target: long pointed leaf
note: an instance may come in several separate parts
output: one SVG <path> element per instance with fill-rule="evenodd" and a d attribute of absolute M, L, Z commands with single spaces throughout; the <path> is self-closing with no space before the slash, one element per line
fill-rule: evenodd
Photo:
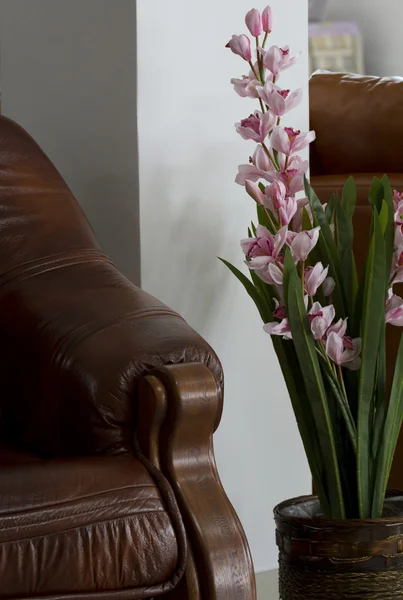
<path fill-rule="evenodd" d="M 371 459 L 372 453 L 371 442 L 373 438 L 373 425 L 371 421 L 373 394 L 382 322 L 384 316 L 386 291 L 385 284 L 386 263 L 384 238 L 377 209 L 373 208 L 374 233 L 370 247 L 365 278 L 365 286 L 363 298 L 362 331 L 362 364 L 360 374 L 358 397 L 358 415 L 357 472 L 358 494 L 360 518 L 368 518 L 371 514 L 371 500 L 373 492 L 371 478 Z"/>
<path fill-rule="evenodd" d="M 286 301 L 288 317 L 293 335 L 294 345 L 301 369 L 302 374 L 315 423 L 316 429 L 324 463 L 328 493 L 333 518 L 340 519 L 345 518 L 345 513 L 339 466 L 333 429 L 330 417 L 325 388 L 317 355 L 314 341 L 311 334 L 305 307 L 301 283 L 289 251 L 287 249 L 285 260 L 285 270 L 284 275 L 288 297 Z"/>
<path fill-rule="evenodd" d="M 388 178 L 385 174 L 381 180 L 384 192 L 384 201 L 388 208 L 388 214 L 386 226 L 384 232 L 386 255 L 387 278 L 389 279 L 391 265 L 392 261 L 394 245 L 394 234 L 395 230 L 394 221 L 394 211 L 393 192 Z"/>
<path fill-rule="evenodd" d="M 374 495 L 372 509 L 372 517 L 377 518 L 382 517 L 382 511 L 391 467 L 403 419 L 403 337 L 402 335 L 397 357 L 387 413 L 382 439 L 380 456 L 377 466 L 374 489 Z"/>
<path fill-rule="evenodd" d="M 352 221 L 347 215 L 341 203 L 337 201 L 336 206 L 336 214 L 338 233 L 338 248 L 344 288 L 349 314 L 353 315 L 358 288 L 358 283 L 357 272 L 353 248 L 354 238 L 354 233 Z M 351 210 L 351 206 L 348 208 Z"/>
<path fill-rule="evenodd" d="M 347 219 L 351 221 L 353 216 L 356 204 L 357 198 L 357 194 L 356 185 L 353 177 L 351 175 L 346 181 L 343 189 L 342 202 L 343 209 L 346 215 Z"/>
<path fill-rule="evenodd" d="M 330 275 L 334 278 L 336 285 L 332 295 L 334 305 L 338 314 L 341 318 L 345 318 L 347 309 L 342 284 L 342 275 L 339 260 L 338 252 L 331 229 L 321 204 L 313 189 L 305 179 L 305 191 L 310 203 L 311 208 L 314 218 L 315 224 L 321 226 L 318 245 L 324 266 L 329 265 L 330 271 Z"/>
<path fill-rule="evenodd" d="M 325 478 L 325 472 L 322 455 L 316 432 L 315 424 L 307 394 L 302 381 L 302 375 L 300 366 L 292 342 L 288 340 L 283 340 L 277 336 L 272 336 L 273 345 L 278 358 L 290 397 L 293 409 L 315 486 L 316 491 L 320 500 L 321 506 L 325 516 L 331 518 L 332 515 L 329 502 L 328 494 L 324 484 Z"/>
<path fill-rule="evenodd" d="M 272 320 L 272 315 L 270 307 L 268 304 L 260 294 L 254 285 L 243 273 L 230 263 L 224 259 L 219 258 L 237 278 L 242 284 L 247 292 L 254 302 L 257 308 L 262 319 L 265 324 Z"/>

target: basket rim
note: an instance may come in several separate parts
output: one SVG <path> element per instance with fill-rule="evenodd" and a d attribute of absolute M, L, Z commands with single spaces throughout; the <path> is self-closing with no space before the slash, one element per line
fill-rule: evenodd
<path fill-rule="evenodd" d="M 296 506 L 305 502 L 318 499 L 317 495 L 305 495 L 286 500 L 278 504 L 274 509 L 274 514 L 275 520 L 284 523 L 310 527 L 321 528 L 332 527 L 333 529 L 344 528 L 348 525 L 350 527 L 354 527 L 388 525 L 403 525 L 403 515 L 400 517 L 386 517 L 375 519 L 371 518 L 363 519 L 346 519 L 340 520 L 332 519 L 328 519 L 321 517 L 300 517 L 284 514 L 284 510 L 292 506 Z M 403 491 L 397 490 L 388 490 L 387 497 L 391 498 L 401 496 L 403 497 Z"/>

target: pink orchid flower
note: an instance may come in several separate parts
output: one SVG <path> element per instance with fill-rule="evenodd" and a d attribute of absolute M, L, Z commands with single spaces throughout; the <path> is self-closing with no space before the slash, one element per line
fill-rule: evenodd
<path fill-rule="evenodd" d="M 239 35 L 233 35 L 231 39 L 226 46 L 226 47 L 230 48 L 233 53 L 240 56 L 246 61 L 249 62 L 252 60 L 251 44 L 249 38 L 244 34 Z"/>
<path fill-rule="evenodd" d="M 257 87 L 261 85 L 254 77 L 252 78 L 244 75 L 241 79 L 237 78 L 232 78 L 230 81 L 238 95 L 242 97 L 258 98 Z"/>
<path fill-rule="evenodd" d="M 265 203 L 265 196 L 257 183 L 246 179 L 245 184 L 245 189 L 249 196 L 256 201 L 256 203 L 260 205 L 264 205 Z"/>
<path fill-rule="evenodd" d="M 314 131 L 306 133 L 288 127 L 284 128 L 280 126 L 276 126 L 273 130 L 271 137 L 271 144 L 274 149 L 288 156 L 294 153 L 302 150 L 308 146 L 311 142 L 315 140 L 316 135 Z"/>
<path fill-rule="evenodd" d="M 395 210 L 396 211 L 401 201 L 403 201 L 403 192 L 400 192 L 396 190 L 394 190 L 393 193 L 393 198 Z"/>
<path fill-rule="evenodd" d="M 319 302 L 315 302 L 312 307 L 308 314 L 308 320 L 310 324 L 312 333 L 315 340 L 320 340 L 324 339 L 326 332 L 331 325 L 335 317 L 335 309 L 333 305 L 322 307 Z"/>
<path fill-rule="evenodd" d="M 256 238 L 248 238 L 241 241 L 241 247 L 247 259 L 246 263 L 249 269 L 253 270 L 264 282 L 274 285 L 278 276 L 278 271 L 272 267 L 272 263 L 281 264 L 283 257 L 280 253 L 285 243 L 287 235 L 287 227 L 283 227 L 276 235 L 272 235 L 264 226 L 258 226 L 256 233 Z"/>
<path fill-rule="evenodd" d="M 300 233 L 292 232 L 288 232 L 287 243 L 289 245 L 293 258 L 297 261 L 305 261 L 311 251 L 316 245 L 319 239 L 320 226 L 313 229 L 301 231 Z"/>
<path fill-rule="evenodd" d="M 289 157 L 287 168 L 286 167 L 286 163 L 287 157 L 283 154 L 279 154 L 280 168 L 279 172 L 276 171 L 271 167 L 266 174 L 265 177 L 268 181 L 281 181 L 287 188 L 288 195 L 294 195 L 304 190 L 304 176 L 309 167 L 309 161 L 303 161 L 300 157 L 296 155 Z"/>
<path fill-rule="evenodd" d="M 305 290 L 308 296 L 312 297 L 316 294 L 319 287 L 323 284 L 327 277 L 329 267 L 324 268 L 322 263 L 318 262 L 314 267 L 307 267 L 305 270 Z"/>
<path fill-rule="evenodd" d="M 334 324 L 329 327 L 326 333 L 327 337 L 328 336 L 332 333 L 334 333 L 340 337 L 343 338 L 345 337 L 347 330 L 347 320 L 349 319 L 345 318 L 347 319 L 340 319 Z"/>
<path fill-rule="evenodd" d="M 239 165 L 238 168 L 238 174 L 235 180 L 239 185 L 245 185 L 246 180 L 255 181 L 262 178 L 266 178 L 266 172 L 274 168 L 266 153 L 261 145 L 258 145 L 253 155 L 249 160 L 249 164 Z"/>
<path fill-rule="evenodd" d="M 284 318 L 280 323 L 276 322 L 271 322 L 266 324 L 263 328 L 265 332 L 271 335 L 278 335 L 283 337 L 283 339 L 292 339 L 292 335 L 290 325 L 288 319 Z"/>
<path fill-rule="evenodd" d="M 279 181 L 276 181 L 265 188 L 265 206 L 278 215 L 278 219 L 281 225 L 288 225 L 294 216 L 297 210 L 297 201 L 294 196 L 286 197 L 286 189 L 283 183 Z"/>
<path fill-rule="evenodd" d="M 242 120 L 240 123 L 236 123 L 236 129 L 243 139 L 248 140 L 252 140 L 258 143 L 262 143 L 273 129 L 276 122 L 276 117 L 270 110 L 263 114 L 259 110 L 247 118 Z"/>
<path fill-rule="evenodd" d="M 263 10 L 262 15 L 262 25 L 263 31 L 267 33 L 271 33 L 272 29 L 273 21 L 272 14 L 272 10 L 270 6 L 268 6 Z"/>
<path fill-rule="evenodd" d="M 342 337 L 332 331 L 327 337 L 326 346 L 326 352 L 333 362 L 337 364 L 345 367 L 351 370 L 358 370 L 362 364 L 359 355 L 361 351 L 362 342 L 361 338 L 352 339 L 346 336 Z"/>
<path fill-rule="evenodd" d="M 262 32 L 262 22 L 261 18 L 260 13 L 257 9 L 252 9 L 246 14 L 245 21 L 246 25 L 250 32 L 253 37 L 259 37 Z"/>
<path fill-rule="evenodd" d="M 290 93 L 290 90 L 283 90 L 269 81 L 266 81 L 264 87 L 258 86 L 256 90 L 259 96 L 263 101 L 277 117 L 281 117 L 294 108 L 299 104 L 302 98 L 302 88 Z"/>
<path fill-rule="evenodd" d="M 386 303 L 386 312 L 385 317 L 386 323 L 396 326 L 403 326 L 403 299 L 393 293 L 391 288 L 388 293 L 388 297 Z"/>
<path fill-rule="evenodd" d="M 392 263 L 390 277 L 393 278 L 393 283 L 403 282 L 403 232 L 401 226 L 397 226 L 395 229 L 394 246 L 394 253 L 392 259 Z"/>
<path fill-rule="evenodd" d="M 401 227 L 403 224 L 403 200 L 399 200 L 401 201 L 395 207 L 395 217 L 394 215 L 395 224 Z M 256 88 L 256 89 L 258 93 L 259 88 L 260 87 Z"/>
<path fill-rule="evenodd" d="M 273 46 L 267 50 L 264 55 L 264 66 L 272 73 L 274 77 L 278 77 L 281 72 L 289 68 L 295 64 L 299 56 L 291 57 L 290 55 L 290 51 L 288 46 L 281 48 L 277 46 Z"/>

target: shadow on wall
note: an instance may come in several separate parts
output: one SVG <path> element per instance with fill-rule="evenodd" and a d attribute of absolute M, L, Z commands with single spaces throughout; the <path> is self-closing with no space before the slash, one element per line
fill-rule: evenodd
<path fill-rule="evenodd" d="M 147 273 L 142 272 L 142 279 L 145 289 L 156 296 L 184 316 L 195 329 L 208 337 L 208 332 L 217 320 L 220 309 L 220 301 L 232 277 L 217 257 L 228 255 L 229 248 L 233 245 L 233 238 L 227 246 L 223 241 L 224 237 L 220 232 L 229 224 L 224 222 L 224 216 L 217 197 L 216 208 L 212 207 L 211 201 L 196 193 L 187 194 L 189 189 L 198 190 L 200 171 L 196 166 L 181 166 L 180 173 L 176 165 L 175 173 L 165 165 L 155 170 L 159 177 L 151 185 L 153 202 L 159 208 L 154 210 L 152 218 L 156 223 L 155 228 L 151 222 L 142 223 L 149 239 L 142 238 L 142 252 L 147 262 Z M 147 202 L 147 198 L 142 198 L 142 203 Z M 202 158 L 198 164 L 205 164 Z M 148 210 L 148 220 L 152 211 Z M 166 225 L 161 227 L 161 221 Z"/>
<path fill-rule="evenodd" d="M 78 198 L 94 230 L 103 250 L 111 259 L 119 270 L 136 285 L 140 286 L 141 277 L 140 268 L 139 215 L 139 196 L 138 185 L 131 174 L 127 177 L 122 173 L 94 173 L 92 179 L 80 180 Z M 133 168 L 137 170 L 137 161 Z"/>

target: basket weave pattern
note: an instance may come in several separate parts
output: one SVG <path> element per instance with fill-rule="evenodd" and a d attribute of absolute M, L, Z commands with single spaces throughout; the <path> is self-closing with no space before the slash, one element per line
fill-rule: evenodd
<path fill-rule="evenodd" d="M 282 503 L 275 511 L 277 544 L 279 548 L 279 562 L 280 596 L 281 600 L 399 600 L 403 599 L 403 518 L 365 520 L 331 521 L 323 519 L 290 517 L 289 508 L 310 500 L 310 496 Z"/>

